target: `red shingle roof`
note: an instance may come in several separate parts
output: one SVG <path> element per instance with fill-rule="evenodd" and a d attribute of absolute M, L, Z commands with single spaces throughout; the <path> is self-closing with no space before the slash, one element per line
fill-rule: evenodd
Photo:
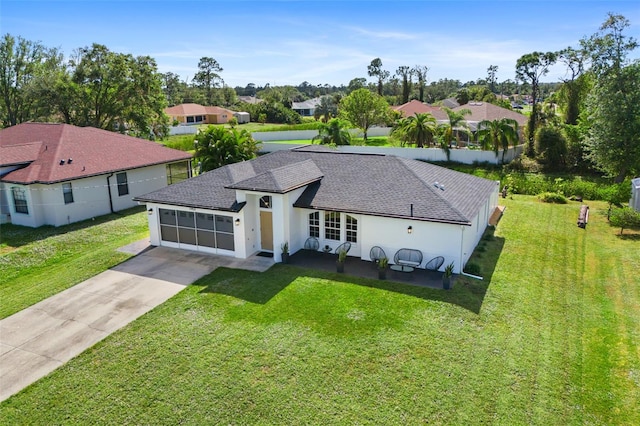
<path fill-rule="evenodd" d="M 29 163 L 37 159 L 42 143 L 43 142 L 33 142 L 31 143 L 20 144 L 8 146 L 0 146 L 0 166 L 5 166 L 25 164 Z"/>
<path fill-rule="evenodd" d="M 233 111 L 219 107 L 215 106 L 203 106 L 198 104 L 192 103 L 186 103 L 170 107 L 165 109 L 164 111 L 167 115 L 172 116 L 183 116 L 206 115 L 214 115 L 226 113 L 226 114 L 233 115 Z"/>
<path fill-rule="evenodd" d="M 393 109 L 402 113 L 404 117 L 409 117 L 413 116 L 418 113 L 429 113 L 433 115 L 437 120 L 448 120 L 448 116 L 441 108 L 434 106 L 429 105 L 414 99 L 402 105 L 398 106 L 394 106 Z"/>
<path fill-rule="evenodd" d="M 174 162 L 191 158 L 189 153 L 167 148 L 157 143 L 129 136 L 90 127 L 78 127 L 66 124 L 25 123 L 0 130 L 1 164 L 7 164 L 4 155 L 8 151 L 10 157 L 32 161 L 28 166 L 11 172 L 3 177 L 3 181 L 26 184 L 37 183 L 51 183 L 159 164 Z"/>
<path fill-rule="evenodd" d="M 458 111 L 462 109 L 467 109 L 471 111 L 471 115 L 466 116 L 466 121 L 473 122 L 479 122 L 485 120 L 492 121 L 507 118 L 514 119 L 518 124 L 521 127 L 525 125 L 527 121 L 527 117 L 524 115 L 514 111 L 486 102 L 472 102 L 453 109 L 454 111 Z"/>

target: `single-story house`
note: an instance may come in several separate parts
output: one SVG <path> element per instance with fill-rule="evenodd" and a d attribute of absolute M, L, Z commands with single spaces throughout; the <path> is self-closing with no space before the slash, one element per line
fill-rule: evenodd
<path fill-rule="evenodd" d="M 631 184 L 632 186 L 632 191 L 630 203 L 630 207 L 634 209 L 639 212 L 640 212 L 640 177 L 633 179 Z"/>
<path fill-rule="evenodd" d="M 185 152 L 167 148 L 157 143 L 109 131 L 87 127 L 78 127 L 67 124 L 35 123 L 24 123 L 0 130 L 0 213 L 6 222 L 10 220 L 13 224 L 34 227 L 45 225 L 58 226 L 129 208 L 137 205 L 132 197 L 165 187 L 169 184 L 187 179 L 191 175 L 190 162 L 191 155 Z"/>
<path fill-rule="evenodd" d="M 205 106 L 193 103 L 186 103 L 184 104 L 176 105 L 171 107 L 165 108 L 164 112 L 170 117 L 172 121 L 177 121 L 182 124 L 192 125 L 193 124 L 223 124 L 228 122 L 234 116 L 234 112 L 230 110 L 216 106 Z"/>
<path fill-rule="evenodd" d="M 432 257 L 443 256 L 447 265 L 453 261 L 456 273 L 460 271 L 481 238 L 491 216 L 497 207 L 499 186 L 497 182 L 454 171 L 424 162 L 387 155 L 345 153 L 314 145 L 274 152 L 248 161 L 225 166 L 180 183 L 134 198 L 147 206 L 151 244 L 245 258 L 260 252 L 272 252 L 276 261 L 281 261 L 281 247 L 287 242 L 291 254 L 303 248 L 310 237 L 318 239 L 320 249 L 335 250 L 343 241 L 352 243 L 348 256 L 369 260 L 371 248 L 377 246 L 383 249 L 392 263 L 394 254 L 401 248 L 420 250 L 424 258 L 423 267 Z"/>
<path fill-rule="evenodd" d="M 393 106 L 392 109 L 401 113 L 405 117 L 410 117 L 416 114 L 421 114 L 428 113 L 432 115 L 435 119 L 439 121 L 443 121 L 448 120 L 447 114 L 439 107 L 430 105 L 419 101 L 414 99 L 404 104 L 397 106 Z"/>
<path fill-rule="evenodd" d="M 309 117 L 313 117 L 315 113 L 315 110 L 321 101 L 321 97 L 317 97 L 305 101 L 299 102 L 292 102 L 292 107 L 290 108 L 302 116 Z"/>
<path fill-rule="evenodd" d="M 452 109 L 455 111 L 459 111 L 463 109 L 467 109 L 471 111 L 470 115 L 466 116 L 466 121 L 472 131 L 475 131 L 479 122 L 486 120 L 491 121 L 507 118 L 515 120 L 518 124 L 520 130 L 521 132 L 528 120 L 527 116 L 520 113 L 486 102 L 477 102 L 473 101 Z"/>

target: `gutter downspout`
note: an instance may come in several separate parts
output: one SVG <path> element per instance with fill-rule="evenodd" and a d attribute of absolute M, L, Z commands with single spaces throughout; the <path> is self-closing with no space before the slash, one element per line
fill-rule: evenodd
<path fill-rule="evenodd" d="M 109 204 L 111 213 L 116 213 L 114 210 L 113 206 L 113 202 L 112 197 L 110 185 L 110 177 L 113 177 L 114 173 L 113 171 L 111 174 L 107 176 L 107 187 L 109 198 Z"/>
<path fill-rule="evenodd" d="M 482 280 L 483 280 L 483 277 L 470 274 L 464 272 L 464 269 L 462 261 L 463 257 L 464 231 L 465 228 L 464 225 L 461 225 L 461 237 L 462 235 L 461 241 L 460 258 L 461 266 L 460 275 L 467 276 L 475 279 Z"/>

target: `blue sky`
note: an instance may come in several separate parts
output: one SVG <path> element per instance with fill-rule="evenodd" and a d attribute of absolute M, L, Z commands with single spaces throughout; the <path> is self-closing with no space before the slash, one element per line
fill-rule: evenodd
<path fill-rule="evenodd" d="M 521 55 L 535 51 L 554 51 L 569 46 L 576 46 L 580 38 L 593 34 L 606 18 L 607 12 L 622 14 L 632 22 L 627 34 L 640 40 L 640 2 L 636 0 L 616 1 L 582 1 L 572 0 L 538 1 L 511 0 L 497 1 L 279 1 L 113 1 L 65 1 L 3 0 L 0 4 L 0 32 L 37 40 L 49 47 L 59 47 L 68 57 L 75 48 L 99 43 L 116 52 L 155 57 L 160 72 L 175 72 L 187 81 L 195 74 L 199 58 L 206 56 L 216 58 L 223 68 L 222 77 L 229 86 L 298 84 L 304 81 L 314 84 L 347 84 L 353 77 L 367 77 L 367 66 L 375 57 L 381 57 L 384 68 L 392 72 L 402 65 L 425 65 L 429 67 L 428 81 L 444 78 L 458 79 L 464 82 L 486 77 L 488 65 L 498 65 L 498 81 L 515 78 L 515 63 Z M 559 65 L 545 78 L 555 82 L 565 74 Z M 632 56 L 640 58 L 640 48 Z"/>

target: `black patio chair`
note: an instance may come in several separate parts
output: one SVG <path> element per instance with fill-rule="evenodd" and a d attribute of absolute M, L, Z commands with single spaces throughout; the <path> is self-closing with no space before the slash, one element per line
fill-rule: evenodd
<path fill-rule="evenodd" d="M 317 238 L 315 237 L 310 237 L 305 241 L 304 245 L 304 249 L 306 250 L 310 250 L 317 251 L 319 248 L 319 242 Z"/>
<path fill-rule="evenodd" d="M 432 259 L 428 262 L 426 263 L 425 268 L 427 270 L 437 271 L 444 263 L 445 259 L 441 256 L 437 256 Z"/>
<path fill-rule="evenodd" d="M 388 257 L 386 255 L 386 254 L 382 248 L 378 246 L 375 246 L 371 248 L 370 253 L 370 258 L 373 263 L 377 265 L 380 260 L 380 259 Z"/>

